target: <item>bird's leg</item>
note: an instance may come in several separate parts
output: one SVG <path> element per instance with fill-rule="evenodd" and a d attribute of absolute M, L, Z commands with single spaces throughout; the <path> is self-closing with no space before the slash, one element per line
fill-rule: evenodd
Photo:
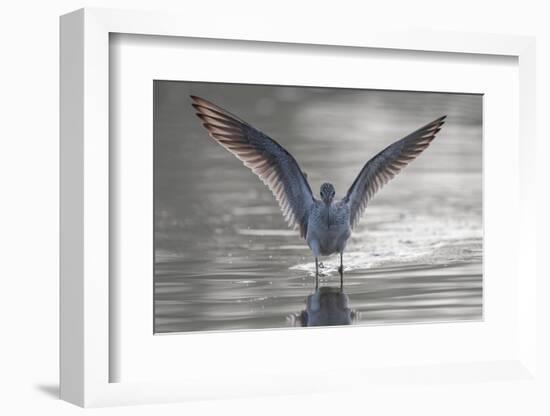
<path fill-rule="evenodd" d="M 315 288 L 316 292 L 318 288 L 318 282 L 319 268 L 318 259 L 316 256 L 315 258 L 316 271 L 315 278 Z"/>
<path fill-rule="evenodd" d="M 338 270 L 340 274 L 341 291 L 342 290 L 343 292 L 343 250 L 340 254 L 340 260 L 341 260 L 339 269 Z"/>

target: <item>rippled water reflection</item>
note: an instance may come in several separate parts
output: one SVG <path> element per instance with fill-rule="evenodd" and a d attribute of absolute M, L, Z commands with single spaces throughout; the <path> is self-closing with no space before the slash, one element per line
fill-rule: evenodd
<path fill-rule="evenodd" d="M 477 320 L 482 318 L 482 246 L 481 97 L 472 95 L 313 89 L 187 83 L 156 81 L 155 158 L 155 332 L 270 328 L 309 324 L 388 323 Z M 314 293 L 314 263 L 306 243 L 285 225 L 274 198 L 263 184 L 231 155 L 208 138 L 193 115 L 188 94 L 200 95 L 219 103 L 275 138 L 296 157 L 316 193 L 324 180 L 333 182 L 338 196 L 342 197 L 365 162 L 388 144 L 442 114 L 448 114 L 448 122 L 429 149 L 379 192 L 370 204 L 345 253 L 345 293 L 339 292 L 338 257 L 323 259 L 320 293 Z"/>

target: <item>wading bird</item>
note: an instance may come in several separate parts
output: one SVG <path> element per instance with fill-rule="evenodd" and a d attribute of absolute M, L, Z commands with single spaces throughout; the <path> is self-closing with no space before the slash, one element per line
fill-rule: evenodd
<path fill-rule="evenodd" d="M 319 257 L 340 253 L 340 283 L 343 288 L 343 254 L 352 231 L 357 224 L 367 205 L 377 191 L 427 148 L 443 125 L 446 115 L 437 119 L 392 144 L 377 154 L 366 163 L 342 200 L 335 201 L 335 187 L 329 183 L 322 183 L 320 190 L 320 200 L 315 197 L 305 175 L 292 155 L 274 140 L 241 119 L 218 106 L 200 97 L 191 96 L 195 110 L 203 125 L 214 140 L 238 158 L 260 178 L 270 189 L 278 202 L 286 221 L 290 227 L 299 231 L 301 237 L 305 239 L 315 258 L 316 272 L 316 288 L 318 287 Z"/>

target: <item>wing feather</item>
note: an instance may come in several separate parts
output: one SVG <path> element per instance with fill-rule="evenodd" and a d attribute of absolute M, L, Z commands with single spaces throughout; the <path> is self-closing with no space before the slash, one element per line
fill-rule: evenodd
<path fill-rule="evenodd" d="M 283 216 L 291 229 L 300 229 L 301 238 L 306 236 L 309 210 L 314 200 L 313 194 L 305 176 L 293 156 L 274 140 L 256 129 L 241 119 L 218 106 L 202 98 L 195 96 L 191 96 L 197 115 L 212 138 L 243 162 L 243 164 L 252 170 L 272 192 L 280 206 Z"/>
<path fill-rule="evenodd" d="M 446 116 L 443 116 L 424 126 L 405 137 L 395 142 L 380 152 L 366 163 L 343 199 L 345 203 L 349 204 L 350 210 L 350 224 L 352 228 L 356 226 L 360 219 L 368 203 L 375 193 L 380 189 L 421 153 L 427 148 L 441 128 L 445 121 Z"/>

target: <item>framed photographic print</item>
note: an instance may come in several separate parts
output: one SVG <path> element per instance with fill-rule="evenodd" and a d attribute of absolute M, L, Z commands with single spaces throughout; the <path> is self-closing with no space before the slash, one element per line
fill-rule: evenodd
<path fill-rule="evenodd" d="M 533 167 L 534 47 L 531 38 L 507 36 L 370 32 L 327 36 L 321 27 L 304 34 L 296 27 L 283 32 L 270 26 L 235 35 L 226 21 L 207 29 L 188 18 L 166 14 L 87 9 L 61 17 L 61 207 L 61 396 L 81 406 L 94 406 L 357 389 L 432 383 L 533 382 L 536 314 L 533 219 L 527 214 L 532 201 L 528 178 Z"/>
<path fill-rule="evenodd" d="M 154 85 L 154 158 L 153 162 L 154 234 L 154 333 L 218 330 L 279 328 L 289 326 L 305 326 L 447 321 L 482 320 L 482 94 L 440 93 L 190 82 L 155 80 Z M 202 96 L 223 103 L 240 115 L 248 110 L 250 124 Z M 402 170 L 403 178 L 384 192 L 381 188 Z M 226 149 L 246 165 L 224 153 L 216 144 Z"/>

